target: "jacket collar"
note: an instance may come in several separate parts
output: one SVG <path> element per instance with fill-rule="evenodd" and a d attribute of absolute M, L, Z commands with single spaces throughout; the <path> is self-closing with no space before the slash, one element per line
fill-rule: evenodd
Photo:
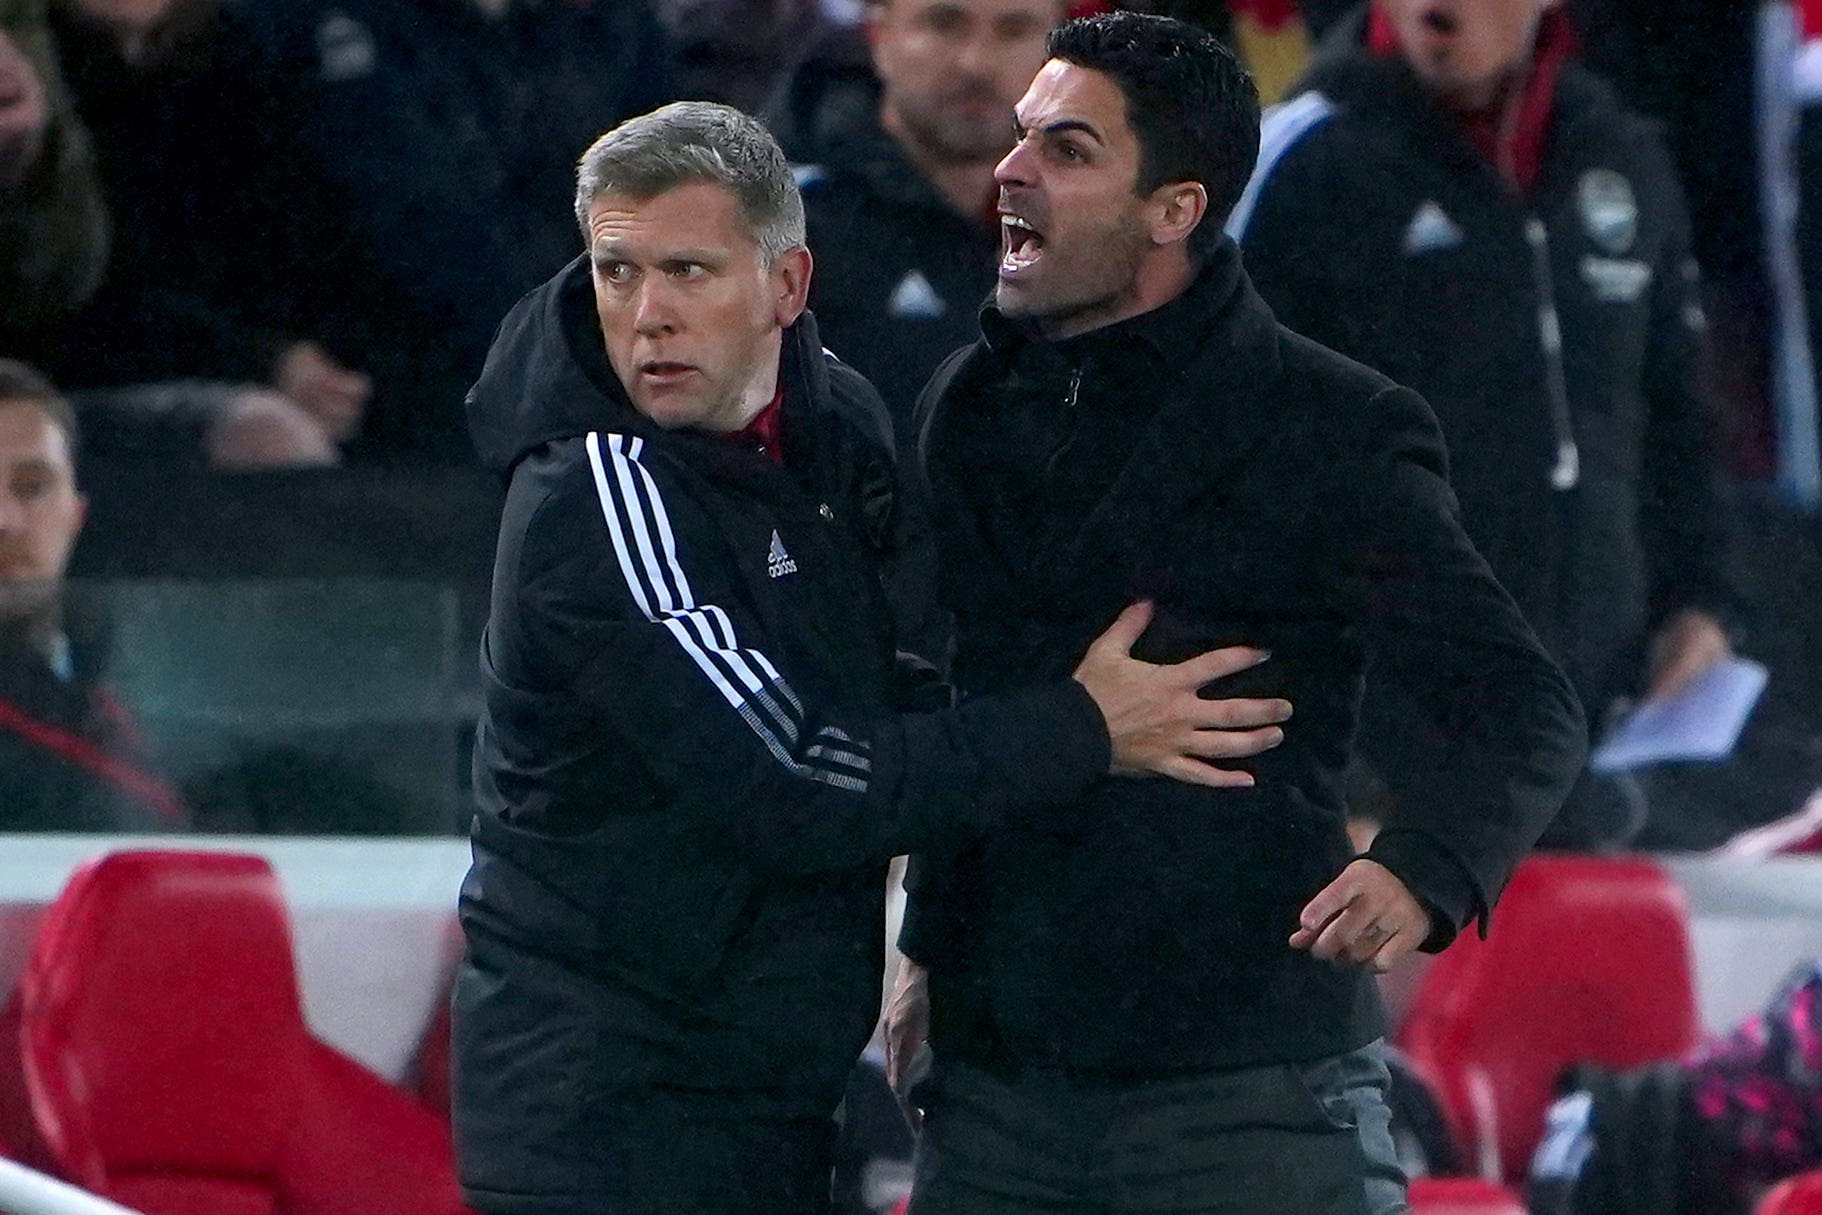
<path fill-rule="evenodd" d="M 1136 537 L 1158 534 L 1211 487 L 1227 481 L 1273 431 L 1276 386 L 1281 368 L 1280 331 L 1269 308 L 1254 290 L 1232 242 L 1225 240 L 1186 292 L 1157 310 L 1081 337 L 1103 342 L 1133 343 L 1159 356 L 1154 382 L 1132 385 L 1133 391 L 1154 394 L 1159 404 L 1103 498 L 1086 515 L 1070 540 L 1040 558 L 1036 569 L 1044 584 L 1061 592 L 1098 583 L 1108 571 L 1128 570 Z M 1035 343 L 1066 355 L 1071 343 L 1045 343 L 989 306 L 983 313 L 983 340 L 958 372 L 952 390 L 944 395 L 943 410 L 978 408 L 1000 374 Z M 941 491 L 966 497 L 965 484 L 950 484 Z"/>

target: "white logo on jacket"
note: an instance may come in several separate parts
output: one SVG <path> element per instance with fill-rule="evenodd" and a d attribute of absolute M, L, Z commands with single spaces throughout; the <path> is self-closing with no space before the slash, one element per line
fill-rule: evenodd
<path fill-rule="evenodd" d="M 1639 212 L 1632 185 L 1626 177 L 1612 169 L 1596 168 L 1585 172 L 1578 185 L 1577 198 L 1582 221 L 1590 239 L 1607 252 L 1617 256 L 1629 251 L 1637 237 Z"/>
<path fill-rule="evenodd" d="M 1598 300 L 1605 303 L 1629 304 L 1637 301 L 1653 280 L 1654 272 L 1650 264 L 1640 260 L 1603 258 L 1587 255 L 1580 262 L 1580 274 Z"/>
<path fill-rule="evenodd" d="M 1426 200 L 1415 212 L 1404 237 L 1403 250 L 1408 257 L 1449 249 L 1461 245 L 1465 239 L 1463 231 L 1441 208 L 1434 200 Z"/>
<path fill-rule="evenodd" d="M 907 273 L 895 288 L 888 301 L 888 313 L 894 317 L 912 319 L 935 319 L 947 312 L 947 306 L 921 271 L 913 269 Z"/>
<path fill-rule="evenodd" d="M 798 571 L 797 563 L 788 553 L 783 544 L 778 532 L 773 530 L 768 555 L 768 574 L 773 580 Z"/>

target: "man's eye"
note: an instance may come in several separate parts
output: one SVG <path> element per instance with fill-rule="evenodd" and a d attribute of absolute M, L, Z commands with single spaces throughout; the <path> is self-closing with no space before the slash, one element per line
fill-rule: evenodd
<path fill-rule="evenodd" d="M 51 482 L 42 479 L 15 480 L 13 487 L 14 496 L 18 499 L 24 501 L 32 501 L 38 499 L 48 492 Z"/>
<path fill-rule="evenodd" d="M 601 277 L 609 283 L 618 285 L 628 283 L 633 276 L 633 269 L 630 264 L 623 261 L 611 261 L 602 265 L 600 269 Z"/>
<path fill-rule="evenodd" d="M 701 263 L 679 263 L 671 268 L 672 277 L 687 281 L 694 281 L 704 276 L 707 272 L 706 268 Z"/>

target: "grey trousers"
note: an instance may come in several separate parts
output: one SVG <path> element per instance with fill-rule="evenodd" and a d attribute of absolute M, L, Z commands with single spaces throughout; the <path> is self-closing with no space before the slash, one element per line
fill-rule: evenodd
<path fill-rule="evenodd" d="M 1381 1042 L 1362 1049 L 1313 1063 L 1198 1074 L 1135 1085 L 1047 1072 L 1010 1078 L 939 1058 L 911 1096 L 925 1112 L 909 1215 L 1331 1215 L 1405 1215 L 1405 1179 L 1396 1162 L 1386 1092 L 1389 1081 Z"/>

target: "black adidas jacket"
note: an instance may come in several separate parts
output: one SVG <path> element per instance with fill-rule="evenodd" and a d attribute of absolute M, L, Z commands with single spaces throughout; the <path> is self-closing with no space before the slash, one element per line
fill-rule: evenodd
<path fill-rule="evenodd" d="M 1669 158 L 1651 124 L 1624 111 L 1607 86 L 1571 62 L 1559 74 L 1538 182 L 1529 199 L 1518 195 L 1424 92 L 1401 60 L 1377 58 L 1361 47 L 1359 18 L 1336 30 L 1298 96 L 1268 117 L 1259 168 L 1231 223 L 1257 287 L 1283 323 L 1412 387 L 1434 406 L 1449 445 L 1455 485 L 1469 534 L 1593 709 L 1641 671 L 1640 647 L 1648 627 L 1682 605 L 1726 610 L 1696 368 L 1703 322 L 1685 212 Z"/>
<path fill-rule="evenodd" d="M 982 314 L 983 340 L 940 373 L 927 400 L 923 455 L 934 495 L 944 602 L 956 612 L 956 683 L 986 693 L 1058 673 L 1129 600 L 1149 596 L 1158 610 L 1135 655 L 1176 662 L 1220 644 L 1250 643 L 1272 650 L 1270 661 L 1212 686 L 1208 695 L 1287 697 L 1296 708 L 1283 745 L 1246 763 L 1255 788 L 1217 790 L 1162 781 L 1100 780 L 1069 816 L 920 862 L 900 945 L 930 971 L 933 1046 L 991 1068 L 1037 1065 L 1133 1077 L 1314 1059 L 1357 1047 L 1384 1031 L 1372 980 L 1363 970 L 1321 962 L 1287 946 L 1303 905 L 1350 862 L 1342 785 L 1367 655 L 1396 666 L 1419 690 L 1430 763 L 1400 775 L 1405 797 L 1369 852 L 1439 914 L 1433 948 L 1492 906 L 1515 863 L 1554 814 L 1581 761 L 1583 724 L 1575 696 L 1460 529 L 1436 421 L 1417 394 L 1278 326 L 1226 241 L 1189 291 L 1149 314 L 1056 344 L 1032 339 L 990 307 Z"/>
<path fill-rule="evenodd" d="M 783 465 L 712 435 L 658 429 L 631 408 L 602 351 L 586 262 L 579 260 L 509 314 L 469 403 L 476 446 L 509 480 L 482 660 L 487 709 L 477 738 L 474 861 L 460 900 L 469 953 L 455 995 L 455 1124 L 464 1186 L 487 1210 L 550 1209 L 602 1190 L 656 1148 L 627 1140 L 620 1115 L 685 1092 L 758 1117 L 828 1117 L 875 1021 L 880 994 L 885 860 L 1071 798 L 1109 765 L 1105 726 L 1087 693 L 1066 677 L 1014 696 L 916 716 L 893 716 L 894 637 L 880 578 L 907 533 L 880 404 L 862 379 L 824 353 L 808 315 L 785 334 Z"/>
<path fill-rule="evenodd" d="M 869 65 L 824 55 L 808 59 L 796 69 L 767 118 L 797 170 L 816 267 L 810 299 L 828 346 L 877 386 L 891 413 L 902 445 L 907 447 L 917 396 L 942 358 L 977 338 L 976 313 L 994 284 L 999 238 L 997 221 L 990 214 L 962 215 L 912 166 L 879 121 L 880 86 Z"/>

